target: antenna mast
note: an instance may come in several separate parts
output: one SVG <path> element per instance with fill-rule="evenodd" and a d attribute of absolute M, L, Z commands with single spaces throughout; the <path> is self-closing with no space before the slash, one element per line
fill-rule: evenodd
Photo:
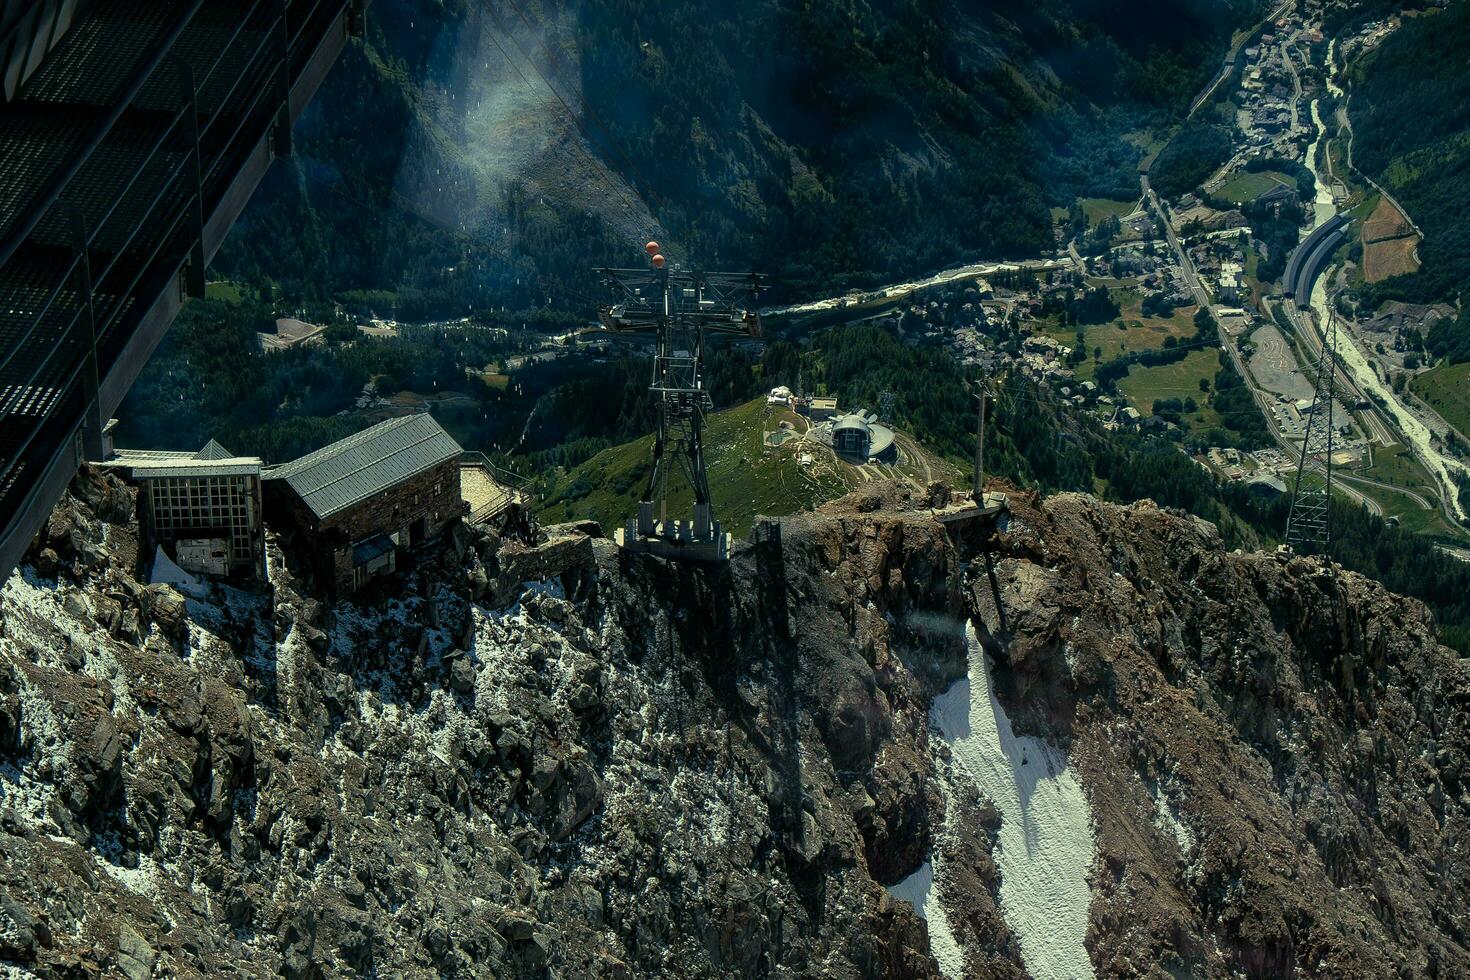
<path fill-rule="evenodd" d="M 728 557 L 729 539 L 714 516 L 702 443 L 705 410 L 712 407 L 701 370 L 706 334 L 761 336 L 760 316 L 748 309 L 764 286 L 764 277 L 754 273 L 711 273 L 668 269 L 656 241 L 644 246 L 650 258 L 650 269 L 600 269 L 604 282 L 618 293 L 621 301 L 598 312 L 603 326 L 615 332 L 652 332 L 656 342 L 651 388 L 658 405 L 651 473 L 635 519 L 617 534 L 623 547 L 670 556 L 719 561 Z M 693 521 L 668 520 L 668 481 L 670 466 L 680 468 L 694 493 Z"/>

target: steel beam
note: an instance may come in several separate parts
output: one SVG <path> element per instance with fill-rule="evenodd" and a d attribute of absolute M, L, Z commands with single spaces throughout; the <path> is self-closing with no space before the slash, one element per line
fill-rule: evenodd
<path fill-rule="evenodd" d="M 184 304 L 189 255 L 161 268 L 144 294 L 155 297 L 100 381 L 95 409 L 102 420 L 114 414 Z M 9 526 L 0 529 L 0 582 L 17 565 L 74 476 L 84 457 L 81 442 L 82 419 L 78 419 L 44 466 L 40 475 Z M 201 245 L 205 263 L 212 260 L 274 159 L 274 125 L 268 123 L 215 206 L 204 216 Z M 344 4 L 291 84 L 285 105 L 293 124 L 313 99 L 329 70 L 348 42 L 352 8 Z M 189 250 L 197 260 L 200 249 Z"/>

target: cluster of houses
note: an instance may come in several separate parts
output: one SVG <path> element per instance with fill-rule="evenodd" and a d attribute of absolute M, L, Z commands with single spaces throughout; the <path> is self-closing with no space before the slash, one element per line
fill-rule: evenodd
<path fill-rule="evenodd" d="M 486 520 L 525 500 L 509 488 L 498 498 L 503 505 L 495 514 L 462 490 L 462 481 L 477 488 L 500 485 L 497 472 L 478 454 L 468 454 L 429 414 L 416 414 L 389 419 L 281 466 L 268 466 L 259 457 L 234 455 L 213 440 L 196 453 L 129 450 L 114 450 L 105 465 L 138 487 L 143 552 L 195 576 L 265 580 L 265 527 L 287 537 L 333 596 L 349 595 L 376 578 L 395 572 L 402 556 L 439 538 L 455 520 Z"/>
<path fill-rule="evenodd" d="M 1310 45 L 1321 42 L 1323 35 L 1318 27 L 1307 24 L 1300 13 L 1293 11 L 1281 17 L 1253 44 L 1243 50 L 1243 73 L 1237 101 L 1237 122 L 1245 137 L 1246 144 L 1252 154 L 1298 160 L 1304 153 L 1299 137 L 1307 131 L 1308 125 L 1297 102 L 1301 92 L 1302 74 L 1308 67 Z"/>
<path fill-rule="evenodd" d="M 256 332 L 257 349 L 264 354 L 278 353 L 299 346 L 319 345 L 325 342 L 325 335 L 329 325 L 311 323 L 295 317 L 281 317 L 276 320 L 273 332 Z M 371 339 L 390 339 L 398 336 L 398 326 L 390 322 L 374 320 L 367 323 L 358 323 L 354 326 L 360 335 Z"/>

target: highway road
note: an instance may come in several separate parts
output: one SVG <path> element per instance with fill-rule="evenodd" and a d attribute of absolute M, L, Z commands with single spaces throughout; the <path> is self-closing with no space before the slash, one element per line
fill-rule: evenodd
<path fill-rule="evenodd" d="M 1334 488 L 1375 516 L 1384 517 L 1384 511 L 1379 503 L 1350 484 L 1351 479 L 1339 472 L 1334 474 Z"/>
<path fill-rule="evenodd" d="M 1272 406 L 1276 403 L 1274 396 L 1258 387 L 1253 376 L 1249 371 L 1234 340 L 1221 329 L 1220 334 L 1221 346 L 1228 354 L 1237 373 L 1245 382 L 1267 423 L 1267 427 L 1289 459 L 1300 460 L 1301 448 L 1280 431 Z M 1211 297 L 1202 285 L 1193 262 L 1169 221 L 1163 220 L 1163 224 L 1168 242 L 1174 255 L 1182 276 L 1196 303 L 1203 308 L 1211 308 Z M 1147 174 L 1141 174 L 1140 181 L 1144 196 L 1161 218 L 1165 216 L 1160 200 L 1151 185 Z M 1351 495 L 1361 497 L 1361 493 Z"/>
<path fill-rule="evenodd" d="M 868 291 L 854 290 L 842 295 L 785 306 L 762 309 L 762 317 L 776 317 L 827 312 L 837 310 L 859 310 L 865 307 L 899 301 L 919 291 L 969 278 L 976 278 L 1008 272 L 1027 271 L 1042 272 L 1067 268 L 1071 261 L 1051 259 L 1028 259 L 1013 261 L 1004 260 L 969 264 L 945 270 L 920 280 L 878 287 Z"/>
<path fill-rule="evenodd" d="M 1267 423 L 1268 430 L 1289 459 L 1300 461 L 1301 453 L 1300 446 L 1280 431 L 1272 407 L 1276 402 L 1274 396 L 1258 387 L 1253 375 L 1249 371 L 1235 341 L 1221 330 L 1221 345 L 1229 355 L 1236 371 L 1246 383 Z M 1211 297 L 1203 286 L 1191 258 L 1169 222 L 1164 221 L 1166 236 L 1184 280 L 1196 303 L 1208 309 L 1211 305 Z M 1382 516 L 1382 509 L 1373 499 L 1357 489 L 1339 481 L 1337 485 L 1344 495 L 1377 516 Z M 1147 174 L 1141 174 L 1140 181 L 1144 195 L 1161 217 L 1164 213 L 1156 193 L 1152 188 Z M 1298 323 L 1297 331 L 1304 336 L 1316 336 L 1310 325 L 1304 331 Z M 1321 340 L 1317 338 L 1316 345 L 1320 352 Z M 1344 378 L 1346 385 L 1351 385 L 1350 379 Z M 1345 373 L 1340 371 L 1336 373 L 1340 378 Z"/>
<path fill-rule="evenodd" d="M 1423 510 L 1434 510 L 1436 506 L 1421 494 L 1413 490 L 1373 480 L 1353 474 L 1341 474 L 1337 474 L 1342 480 L 1386 490 L 1408 496 Z"/>

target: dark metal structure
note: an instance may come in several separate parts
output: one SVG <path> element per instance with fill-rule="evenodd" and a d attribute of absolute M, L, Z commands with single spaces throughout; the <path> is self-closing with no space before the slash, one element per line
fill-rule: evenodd
<path fill-rule="evenodd" d="M 290 151 L 290 130 L 353 32 L 360 30 L 366 0 L 0 0 L 0 155 L 0 558 L 0 576 L 13 567 L 83 459 L 101 457 L 103 422 L 114 412 L 187 296 L 203 295 L 206 267 L 274 157 Z"/>
<path fill-rule="evenodd" d="M 1307 236 L 1289 255 L 1283 278 L 1283 292 L 1294 300 L 1298 308 L 1305 310 L 1310 308 L 1311 291 L 1317 278 L 1324 270 L 1332 255 L 1346 238 L 1346 229 L 1350 219 L 1338 213 L 1320 225 Z"/>
<path fill-rule="evenodd" d="M 658 404 L 652 471 L 636 518 L 621 536 L 625 546 L 685 557 L 719 560 L 728 556 L 727 538 L 713 514 L 702 444 L 704 413 L 711 405 L 702 375 L 702 359 L 707 333 L 761 336 L 761 317 L 750 309 L 764 285 L 764 277 L 754 273 L 712 273 L 670 270 L 656 267 L 646 270 L 600 269 L 606 283 L 619 293 L 621 301 L 600 311 L 600 320 L 607 329 L 619 332 L 643 331 L 655 334 L 655 358 L 651 387 Z M 694 494 L 694 512 L 692 522 L 667 520 L 668 475 L 671 464 L 680 467 Z M 662 256 L 654 256 L 656 266 L 662 264 Z M 653 502 L 659 502 L 656 520 Z"/>
<path fill-rule="evenodd" d="M 1331 313 L 1324 328 L 1324 338 L 1318 362 L 1314 396 L 1304 429 L 1303 443 L 1295 480 L 1285 542 L 1296 552 L 1325 551 L 1330 543 L 1330 502 L 1335 431 L 1334 408 L 1334 385 L 1336 369 L 1336 315 Z"/>

